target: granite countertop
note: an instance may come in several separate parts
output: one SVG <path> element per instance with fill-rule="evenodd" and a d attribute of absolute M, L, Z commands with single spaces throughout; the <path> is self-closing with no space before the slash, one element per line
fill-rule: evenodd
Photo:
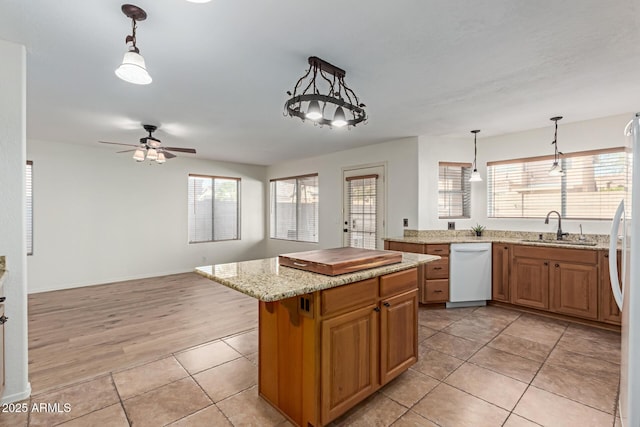
<path fill-rule="evenodd" d="M 409 230 L 404 234 L 406 236 L 385 238 L 383 240 L 387 241 L 422 244 L 438 244 L 461 243 L 490 242 L 536 246 L 592 250 L 598 250 L 609 249 L 608 235 L 585 235 L 585 242 L 593 244 L 588 245 L 582 244 L 577 235 L 569 236 L 569 238 L 563 241 L 568 243 L 557 243 L 555 233 L 521 232 L 489 230 L 485 231 L 481 237 L 474 236 L 468 231 L 422 230 Z M 543 236 L 543 241 L 537 241 L 541 233 Z"/>
<path fill-rule="evenodd" d="M 228 287 L 265 302 L 271 302 L 335 287 L 367 279 L 378 276 L 408 269 L 440 258 L 439 256 L 409 253 L 403 252 L 402 262 L 337 276 L 328 276 L 278 265 L 278 257 L 256 260 L 196 267 L 195 272 Z"/>

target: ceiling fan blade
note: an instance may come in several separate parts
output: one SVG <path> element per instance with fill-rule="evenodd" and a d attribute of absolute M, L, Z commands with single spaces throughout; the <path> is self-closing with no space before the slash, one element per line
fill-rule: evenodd
<path fill-rule="evenodd" d="M 196 154 L 196 150 L 192 148 L 171 147 L 170 147 L 163 147 L 164 150 L 168 150 L 172 151 L 188 153 Z"/>
<path fill-rule="evenodd" d="M 130 150 L 119 151 L 115 153 L 123 153 L 136 151 L 138 149 L 132 149 Z"/>
<path fill-rule="evenodd" d="M 100 143 L 110 144 L 119 145 L 130 146 L 134 147 L 138 147 L 140 145 L 134 144 L 130 144 L 114 142 L 102 141 L 97 141 Z"/>
<path fill-rule="evenodd" d="M 177 156 L 167 151 L 162 150 L 162 151 L 167 159 L 169 159 L 177 157 Z"/>

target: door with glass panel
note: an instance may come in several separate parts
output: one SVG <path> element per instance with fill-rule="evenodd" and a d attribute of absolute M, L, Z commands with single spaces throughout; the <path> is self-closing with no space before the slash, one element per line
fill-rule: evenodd
<path fill-rule="evenodd" d="M 344 170 L 343 175 L 344 194 L 343 207 L 343 246 L 370 249 L 383 249 L 383 243 L 381 239 L 385 236 L 384 211 L 384 177 L 385 169 L 383 165 L 372 167 Z"/>

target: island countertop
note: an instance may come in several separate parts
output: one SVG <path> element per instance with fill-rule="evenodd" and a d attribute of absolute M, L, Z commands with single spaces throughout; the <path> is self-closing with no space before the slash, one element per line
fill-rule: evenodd
<path fill-rule="evenodd" d="M 264 259 L 196 267 L 195 272 L 228 287 L 265 302 L 271 302 L 314 292 L 412 268 L 425 263 L 439 259 L 439 256 L 403 252 L 402 262 L 336 276 L 329 276 L 300 270 L 279 265 L 277 257 Z"/>

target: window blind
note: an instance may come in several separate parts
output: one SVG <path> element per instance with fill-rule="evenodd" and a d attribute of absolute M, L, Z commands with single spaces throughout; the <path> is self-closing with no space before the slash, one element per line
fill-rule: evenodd
<path fill-rule="evenodd" d="M 240 178 L 189 175 L 188 204 L 188 215 L 189 243 L 229 240 L 239 240 L 239 204 Z"/>
<path fill-rule="evenodd" d="M 376 249 L 376 244 L 378 236 L 377 203 L 377 186 L 378 174 L 350 177 L 346 178 L 347 184 L 347 200 L 349 212 L 347 217 L 348 225 L 348 235 L 347 236 L 350 247 L 369 249 Z"/>
<path fill-rule="evenodd" d="M 26 168 L 26 239 L 27 255 L 33 255 L 33 181 L 32 179 L 33 165 L 32 161 L 27 161 Z"/>
<path fill-rule="evenodd" d="M 488 163 L 487 179 L 488 191 L 488 216 L 499 218 L 511 217 L 516 218 L 544 218 L 550 210 L 557 210 L 565 219 L 611 219 L 621 199 L 626 198 L 630 195 L 630 174 L 631 154 L 623 147 L 619 148 L 571 153 L 561 156 L 560 164 L 565 176 L 549 176 L 549 171 L 553 162 L 553 156 L 545 156 Z"/>
<path fill-rule="evenodd" d="M 300 176 L 270 180 L 270 191 L 271 195 L 270 206 L 270 217 L 271 221 L 270 238 L 289 240 L 311 242 L 318 242 L 318 227 L 319 199 L 318 174 Z"/>
<path fill-rule="evenodd" d="M 438 218 L 470 218 L 471 193 L 471 187 L 469 181 L 471 174 L 471 163 L 462 163 L 440 162 L 439 167 L 438 192 Z"/>

